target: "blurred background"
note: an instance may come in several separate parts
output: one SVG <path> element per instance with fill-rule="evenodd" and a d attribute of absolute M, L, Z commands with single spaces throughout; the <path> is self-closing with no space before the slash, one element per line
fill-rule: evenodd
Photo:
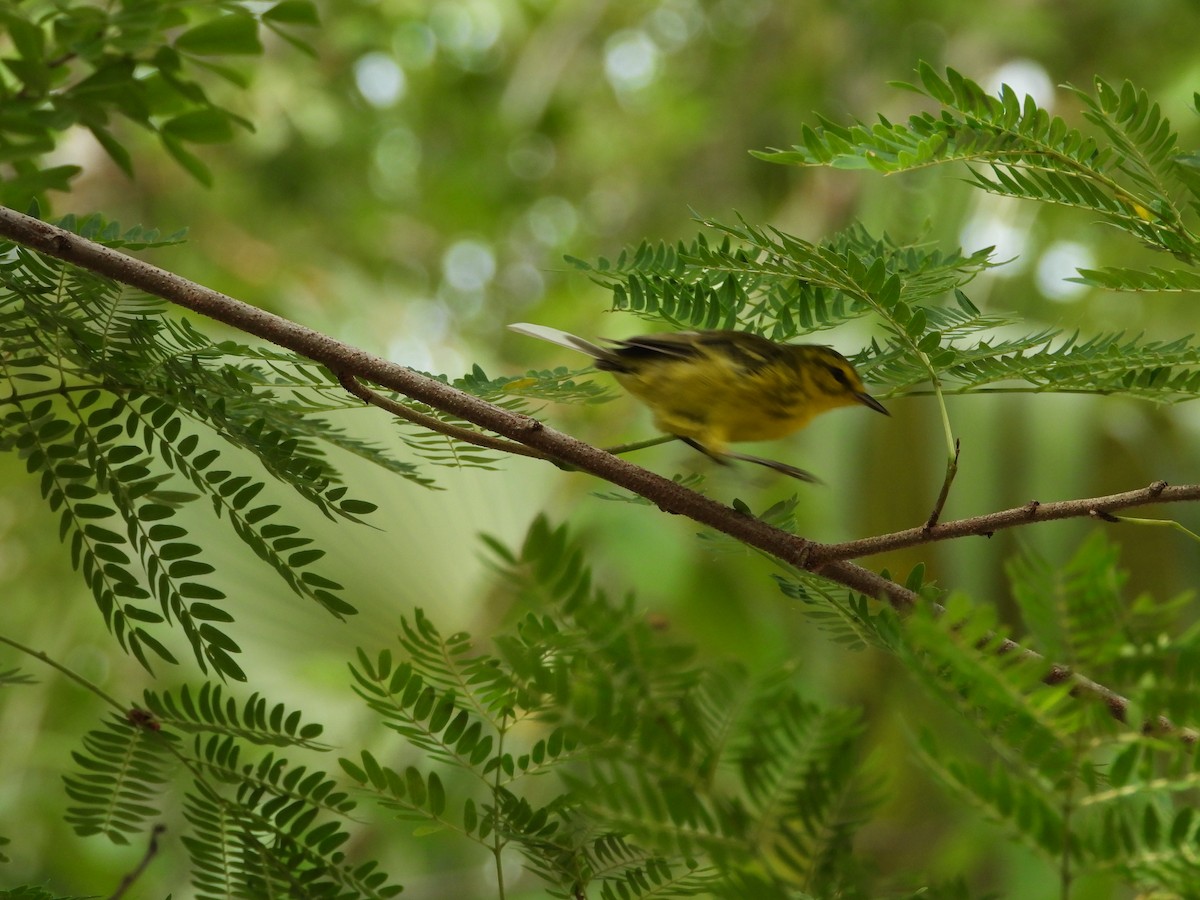
<path fill-rule="evenodd" d="M 969 190 L 950 167 L 899 177 L 778 167 L 752 159 L 748 150 L 790 146 L 818 113 L 837 122 L 914 113 L 922 99 L 887 84 L 913 78 L 917 61 L 955 68 L 988 87 L 1005 82 L 1078 125 L 1077 104 L 1061 83 L 1088 88 L 1094 75 L 1146 88 L 1195 148 L 1198 122 L 1187 110 L 1200 81 L 1195 0 L 1037 2 L 732 0 L 357 2 L 325 3 L 313 59 L 280 41 L 248 69 L 252 88 L 223 99 L 257 130 L 203 154 L 217 181 L 206 190 L 131 128 L 137 180 L 129 181 L 83 132 L 55 152 L 86 167 L 72 195 L 55 197 L 53 214 L 103 212 L 123 225 L 190 230 L 188 243 L 143 254 L 180 274 L 417 369 L 459 376 L 477 362 L 491 375 L 583 364 L 566 351 L 506 332 L 506 322 L 535 321 L 587 335 L 626 336 L 646 323 L 609 310 L 609 296 L 563 262 L 564 253 L 592 261 L 643 239 L 673 241 L 697 234 L 693 213 L 729 221 L 739 215 L 816 240 L 860 218 L 874 231 L 969 251 L 992 244 L 1008 263 L 968 287 L 975 305 L 1084 335 L 1117 330 L 1173 339 L 1196 329 L 1187 297 L 1094 294 L 1063 280 L 1078 266 L 1145 263 L 1144 251 L 1071 211 L 1018 205 Z M 515 543 L 538 510 L 567 521 L 591 543 L 599 580 L 618 594 L 630 590 L 681 638 L 763 670 L 798 657 L 813 697 L 862 706 L 894 798 L 883 821 L 862 837 L 862 854 L 883 873 L 920 869 L 939 879 L 964 875 L 974 891 L 1035 898 L 1056 896 L 1053 872 L 941 797 L 922 772 L 903 762 L 906 722 L 892 711 L 932 716 L 882 657 L 833 647 L 773 585 L 764 560 L 694 539 L 695 525 L 594 496 L 596 481 L 527 460 L 502 460 L 497 471 L 430 469 L 447 491 L 429 492 L 344 460 L 353 493 L 382 503 L 372 529 L 307 520 L 331 549 L 327 574 L 345 582 L 362 615 L 342 625 L 302 605 L 237 545 L 222 560 L 250 679 L 327 726 L 330 742 L 395 748 L 345 696 L 346 660 L 358 644 L 376 650 L 416 605 L 444 630 L 491 631 L 510 614 L 491 580 L 478 533 Z M 946 514 L 950 519 L 1024 503 L 1119 492 L 1157 480 L 1196 481 L 1197 411 L 1090 397 L 991 394 L 950 400 L 963 458 Z M 799 531 L 826 542 L 911 527 L 927 517 L 946 466 L 941 426 L 930 398 L 887 399 L 892 419 L 842 410 L 787 441 L 754 449 L 819 473 L 824 486 L 800 485 Z M 72 746 L 101 712 L 88 694 L 6 652 L 0 670 L 19 665 L 41 680 L 0 704 L 0 832 L 21 841 L 4 877 L 50 883 L 61 893 L 102 893 L 134 865 L 142 850 L 79 840 L 35 808 L 66 802 L 56 778 Z M 136 698 L 149 679 L 117 652 L 19 461 L 0 459 L 0 588 L 8 630 L 119 695 Z M 1051 560 L 1065 558 L 1093 526 L 1071 521 L 867 562 L 902 572 L 923 559 L 937 583 L 1010 610 L 1003 567 L 1020 542 Z M 1170 531 L 1122 527 L 1130 595 L 1146 591 L 1165 598 L 1193 588 L 1200 551 Z M 414 897 L 475 895 L 487 897 L 483 857 L 471 871 L 441 838 L 394 847 L 390 869 Z M 709 494 L 761 509 L 796 492 L 797 484 L 745 467 L 717 470 L 683 447 L 668 444 L 633 458 L 662 473 L 703 471 Z M 542 418 L 586 440 L 608 444 L 652 435 L 648 414 L 622 397 L 598 407 L 546 407 Z M 162 862 L 139 885 L 138 897 L 189 896 L 179 867 Z M 346 415 L 356 431 L 404 451 L 395 428 L 375 409 Z M 821 336 L 849 355 L 871 340 L 871 321 Z M 1100 883 L 1081 886 L 1078 898 L 1119 896 Z M 1200 515 L 1182 507 L 1168 512 L 1197 529 Z M 184 670 L 165 673 L 161 687 L 197 678 Z"/>

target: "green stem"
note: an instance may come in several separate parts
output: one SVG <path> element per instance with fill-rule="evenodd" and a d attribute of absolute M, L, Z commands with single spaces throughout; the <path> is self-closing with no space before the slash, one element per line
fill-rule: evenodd
<path fill-rule="evenodd" d="M 58 670 L 64 675 L 92 693 L 104 700 L 120 712 L 124 713 L 128 710 L 128 706 L 120 702 L 97 685 L 59 663 L 43 651 L 37 651 L 12 639 L 0 634 L 0 641 Z"/>
<path fill-rule="evenodd" d="M 949 463 L 948 467 L 956 468 L 959 446 L 958 442 L 954 436 L 942 387 L 939 379 L 933 374 L 932 381 L 942 422 L 947 447 Z M 932 364 L 929 371 L 933 372 Z"/>
<path fill-rule="evenodd" d="M 1175 520 L 1119 516 L 1108 516 L 1108 520 L 1113 522 L 1126 523 L 1138 525 L 1165 527 L 1179 531 L 1194 540 L 1200 543 L 1200 536 Z"/>
<path fill-rule="evenodd" d="M 506 893 L 503 870 L 502 855 L 505 843 L 501 836 L 501 831 L 499 819 L 500 809 L 500 797 L 502 765 L 496 765 L 494 774 L 493 795 L 493 802 L 497 820 L 494 824 L 492 853 L 494 857 L 497 878 L 498 896 L 499 900 L 505 900 Z M 502 759 L 504 751 L 504 742 L 506 731 L 504 720 L 507 716 L 502 716 L 497 731 L 497 760 Z"/>
<path fill-rule="evenodd" d="M 112 389 L 96 383 L 86 383 L 75 385 L 62 385 L 52 388 L 20 394 L 14 393 L 0 399 L 0 406 L 17 404 L 34 400 L 49 396 L 62 396 L 72 392 L 78 392 L 96 389 Z"/>
<path fill-rule="evenodd" d="M 928 372 L 930 383 L 937 402 L 947 448 L 947 460 L 945 476 L 937 498 L 924 526 L 927 531 L 937 524 L 945 505 L 952 484 L 956 476 L 960 445 L 954 435 L 945 399 L 944 391 L 936 370 L 927 354 L 915 345 L 902 329 L 898 332 L 908 341 L 912 351 L 920 360 Z"/>

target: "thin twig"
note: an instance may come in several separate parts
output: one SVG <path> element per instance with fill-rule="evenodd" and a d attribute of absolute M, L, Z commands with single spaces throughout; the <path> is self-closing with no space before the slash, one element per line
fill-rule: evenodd
<path fill-rule="evenodd" d="M 385 410 L 400 418 L 451 438 L 485 448 L 540 459 L 550 459 L 545 454 L 525 445 L 451 424 L 420 412 L 379 394 L 362 385 L 353 374 L 345 370 L 334 370 L 335 377 L 346 390 L 369 404 Z"/>
<path fill-rule="evenodd" d="M 885 601 L 904 614 L 920 600 L 917 594 L 849 560 L 898 548 L 971 535 L 989 535 L 1000 529 L 1060 518 L 1111 516 L 1111 511 L 1149 503 L 1200 500 L 1200 485 L 1171 486 L 1159 481 L 1144 489 L 1093 499 L 1044 504 L 1034 501 L 1016 509 L 839 544 L 819 544 L 786 532 L 560 432 L 532 418 L 496 406 L 422 374 L 245 303 L 31 217 L 0 206 L 0 235 L 46 254 L 149 293 L 297 353 L 330 368 L 354 394 L 408 419 L 414 411 L 396 403 L 403 413 L 384 404 L 394 403 L 358 385 L 359 378 L 384 387 L 512 441 L 557 463 L 580 469 L 652 501 L 665 512 L 682 515 L 722 532 L 789 565 L 805 569 L 862 594 Z M 1105 687 L 1058 666 L 1052 666 L 1045 680 L 1053 684 L 1072 679 L 1075 692 L 1092 694 L 1102 699 L 1115 719 L 1125 722 L 1129 700 Z M 1162 734 L 1178 730 L 1162 718 L 1148 728 Z M 1006 640 L 1007 649 L 1032 653 Z M 520 453 L 505 442 L 500 449 Z"/>
<path fill-rule="evenodd" d="M 144 872 L 159 850 L 158 839 L 166 830 L 166 826 L 162 824 L 157 824 L 152 828 L 147 848 L 140 862 L 131 872 L 124 876 L 117 888 L 107 900 L 119 900 Z"/>
<path fill-rule="evenodd" d="M 19 651 L 52 667 L 87 690 L 98 696 L 119 712 L 124 713 L 128 705 L 123 704 L 96 684 L 90 681 L 49 656 L 45 651 L 36 650 L 0 633 L 0 642 L 8 645 Z"/>
<path fill-rule="evenodd" d="M 346 390 L 371 405 L 378 407 L 412 423 L 459 441 L 490 449 L 549 461 L 568 469 L 574 469 L 528 446 L 448 423 L 376 393 L 365 386 L 351 372 L 337 371 L 333 374 Z M 603 448 L 605 452 L 615 455 L 623 454 L 677 440 L 676 435 L 664 434 L 645 440 Z"/>
<path fill-rule="evenodd" d="M 0 207 L 0 235 L 46 254 L 120 282 L 297 353 L 329 368 L 402 394 L 431 407 L 537 451 L 554 460 L 583 470 L 652 501 L 663 511 L 684 516 L 715 529 L 793 566 L 806 567 L 811 541 L 776 528 L 663 477 L 556 430 L 528 416 L 503 409 L 407 367 L 389 361 L 314 330 L 195 283 L 180 276 L 11 209 Z M 821 575 L 906 611 L 917 601 L 915 593 L 845 559 L 822 563 Z"/>
<path fill-rule="evenodd" d="M 1089 695 L 1103 703 L 1112 718 L 1121 723 L 1128 724 L 1130 701 L 1122 695 L 1103 685 L 1073 671 L 1067 667 L 1053 663 L 1048 663 L 1049 668 L 1042 680 L 1048 685 L 1071 683 L 1071 696 Z M 1184 744 L 1193 745 L 1200 739 L 1200 733 L 1191 728 L 1181 728 L 1164 716 L 1158 716 L 1151 720 L 1144 721 L 1141 725 L 1143 734 L 1164 736 L 1175 734 Z M 1025 648 L 1010 639 L 1004 639 L 997 645 L 997 652 L 1002 654 L 1014 652 L 1045 662 L 1045 657 L 1035 651 Z"/>
<path fill-rule="evenodd" d="M 1115 511 L 1149 504 L 1200 500 L 1200 484 L 1170 486 L 1160 479 L 1145 488 L 1100 497 L 1044 503 L 1034 500 L 1019 507 L 944 523 L 928 528 L 921 526 L 903 531 L 835 544 L 814 545 L 810 553 L 810 564 L 819 567 L 825 560 L 847 560 L 917 545 L 969 536 L 991 536 L 998 530 L 1055 520 L 1087 517 L 1104 520 Z"/>
<path fill-rule="evenodd" d="M 949 494 L 950 489 L 957 473 L 960 448 L 960 441 L 955 439 L 953 445 L 953 453 L 948 457 L 945 477 L 938 496 L 930 514 L 923 527 L 927 531 L 933 528 L 939 520 Z"/>
<path fill-rule="evenodd" d="M 1153 527 L 1161 527 L 1175 530 L 1185 535 L 1193 541 L 1200 542 L 1200 535 L 1186 527 L 1181 523 L 1175 520 L 1125 516 L 1112 516 L 1111 521 L 1118 523 L 1125 523 Z"/>

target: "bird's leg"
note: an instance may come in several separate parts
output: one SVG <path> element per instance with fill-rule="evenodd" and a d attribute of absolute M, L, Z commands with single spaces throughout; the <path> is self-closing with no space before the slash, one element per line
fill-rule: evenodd
<path fill-rule="evenodd" d="M 733 454 L 719 454 L 711 450 L 692 438 L 677 435 L 678 438 L 687 445 L 700 452 L 715 462 L 721 465 L 729 465 L 728 457 Z"/>
<path fill-rule="evenodd" d="M 680 440 L 722 465 L 728 465 L 731 458 L 763 466 L 800 480 L 812 483 L 820 483 L 820 479 L 805 470 L 777 461 L 745 454 L 729 451 L 719 454 L 706 447 L 695 440 L 687 437 L 679 436 Z"/>
<path fill-rule="evenodd" d="M 822 483 L 818 477 L 807 471 L 791 465 L 774 460 L 733 452 L 728 452 L 727 457 L 761 465 L 802 481 L 818 484 Z"/>

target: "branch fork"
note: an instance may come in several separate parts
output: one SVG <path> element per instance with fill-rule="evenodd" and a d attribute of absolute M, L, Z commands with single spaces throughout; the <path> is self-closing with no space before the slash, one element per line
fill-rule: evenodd
<path fill-rule="evenodd" d="M 1172 486 L 1158 480 L 1146 488 L 1098 498 L 1042 503 L 1033 501 L 1017 508 L 944 523 L 938 520 L 956 470 L 958 445 L 956 441 L 940 496 L 927 522 L 909 530 L 836 544 L 817 543 L 779 529 L 563 433 L 531 417 L 508 411 L 407 368 L 34 218 L 0 206 L 0 236 L 163 299 L 287 349 L 327 367 L 347 391 L 406 420 L 458 439 L 497 450 L 543 459 L 582 470 L 649 500 L 662 511 L 687 517 L 764 552 L 790 566 L 806 570 L 860 593 L 888 602 L 901 614 L 911 610 L 920 599 L 916 593 L 850 560 L 890 550 L 971 535 L 989 536 L 1001 529 L 1056 519 L 1087 516 L 1112 521 L 1114 511 L 1156 502 L 1194 501 L 1200 499 L 1200 484 Z M 1103 697 L 1114 717 L 1123 721 L 1129 701 L 1108 689 L 1060 667 L 1052 667 L 1047 680 L 1073 680 L 1078 690 Z M 369 381 L 483 430 L 461 428 L 405 406 L 363 386 Z M 1159 723 L 1155 730 L 1173 730 L 1171 723 Z"/>

